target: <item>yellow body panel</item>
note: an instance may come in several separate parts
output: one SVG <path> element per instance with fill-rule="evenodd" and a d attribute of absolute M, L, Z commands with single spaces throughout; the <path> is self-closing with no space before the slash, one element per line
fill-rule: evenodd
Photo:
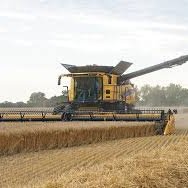
<path fill-rule="evenodd" d="M 175 132 L 175 118 L 173 114 L 171 115 L 169 115 L 167 124 L 164 131 L 164 135 L 168 135 L 176 133 Z"/>
<path fill-rule="evenodd" d="M 128 104 L 130 104 L 134 105 L 136 101 L 136 98 L 134 88 L 132 85 L 133 84 L 126 84 L 118 85 L 118 79 L 119 75 L 110 74 L 100 73 L 95 73 L 95 77 L 100 78 L 102 78 L 102 91 L 99 91 L 103 94 L 98 98 L 98 100 L 109 101 L 109 102 L 124 101 Z M 78 74 L 70 75 L 71 77 L 71 84 L 69 88 L 69 101 L 74 101 L 75 97 L 75 89 L 74 78 L 77 77 L 88 77 L 88 78 L 92 76 L 91 73 L 80 73 Z"/>

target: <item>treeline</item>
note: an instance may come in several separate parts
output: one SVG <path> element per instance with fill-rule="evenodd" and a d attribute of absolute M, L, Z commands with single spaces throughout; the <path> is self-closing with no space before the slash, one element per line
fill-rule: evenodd
<path fill-rule="evenodd" d="M 162 87 L 158 85 L 154 87 L 150 86 L 151 85 L 146 85 L 142 87 L 140 88 L 142 89 L 138 90 L 138 97 L 139 99 L 138 104 L 144 106 L 188 106 L 188 89 L 184 88 L 180 85 L 172 84 L 169 85 L 165 87 Z"/>
<path fill-rule="evenodd" d="M 26 103 L 22 102 L 18 102 L 14 103 L 6 101 L 2 103 L 0 103 L 0 107 L 16 107 L 14 108 L 21 107 L 52 107 L 56 106 L 60 104 L 64 101 L 67 101 L 67 94 L 65 92 L 60 96 L 54 96 L 48 99 L 44 93 L 40 92 L 36 92 L 32 93 L 29 99 Z"/>
<path fill-rule="evenodd" d="M 137 105 L 142 106 L 188 106 L 188 89 L 184 88 L 180 85 L 172 84 L 168 85 L 170 86 L 162 87 L 158 85 L 154 87 L 150 86 L 151 85 L 146 85 L 137 90 L 137 96 L 138 100 Z M 26 103 L 22 102 L 13 103 L 11 102 L 6 101 L 2 103 L 0 103 L 0 107 L 53 107 L 58 105 L 62 103 L 63 102 L 67 101 L 67 95 L 66 91 L 64 91 L 61 96 L 54 96 L 48 99 L 44 93 L 40 92 L 38 92 L 32 93 L 29 99 Z"/>

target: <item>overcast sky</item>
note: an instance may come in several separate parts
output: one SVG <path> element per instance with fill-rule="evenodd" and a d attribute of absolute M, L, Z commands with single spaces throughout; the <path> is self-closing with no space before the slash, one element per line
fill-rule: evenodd
<path fill-rule="evenodd" d="M 57 78 L 59 74 L 67 72 L 60 64 L 61 63 L 80 65 L 96 64 L 101 65 L 115 65 L 121 60 L 129 61 L 134 63 L 128 71 L 130 72 L 183 55 L 188 54 L 188 0 L 97 0 L 93 1 L 87 0 L 0 0 L 0 102 L 7 101 L 27 101 L 31 93 L 35 91 L 41 91 L 46 93 L 48 97 L 61 94 L 61 87 L 57 86 Z M 181 66 L 149 74 L 132 80 L 139 87 L 145 84 L 155 85 L 157 84 L 165 86 L 172 82 L 188 88 L 188 63 Z"/>

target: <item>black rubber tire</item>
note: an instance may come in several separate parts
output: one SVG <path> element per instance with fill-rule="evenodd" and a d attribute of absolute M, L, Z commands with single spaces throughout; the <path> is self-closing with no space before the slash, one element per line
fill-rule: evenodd
<path fill-rule="evenodd" d="M 61 116 L 62 121 L 71 121 L 72 117 L 71 119 L 71 113 L 66 113 L 64 112 Z"/>

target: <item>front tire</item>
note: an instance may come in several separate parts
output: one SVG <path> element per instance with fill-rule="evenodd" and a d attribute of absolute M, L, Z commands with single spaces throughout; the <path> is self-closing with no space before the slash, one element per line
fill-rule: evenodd
<path fill-rule="evenodd" d="M 71 121 L 72 118 L 71 113 L 66 113 L 64 112 L 61 116 L 61 120 L 64 121 Z"/>

